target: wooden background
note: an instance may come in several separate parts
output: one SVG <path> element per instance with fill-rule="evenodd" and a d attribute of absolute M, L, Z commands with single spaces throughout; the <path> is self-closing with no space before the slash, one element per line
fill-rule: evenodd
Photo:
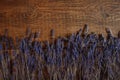
<path fill-rule="evenodd" d="M 64 36 L 67 34 L 69 34 L 75 32 L 81 28 L 83 28 L 83 25 L 88 23 L 90 31 L 94 31 L 97 33 L 104 33 L 105 35 L 105 27 L 108 27 L 112 29 L 114 35 L 118 34 L 117 33 L 120 29 L 120 0 L 0 0 L 0 34 L 2 34 L 5 28 L 9 29 L 9 35 L 14 37 L 18 36 L 20 37 L 24 36 L 26 27 L 30 27 L 33 31 L 39 31 L 41 32 L 41 36 L 40 40 L 48 40 L 49 38 L 50 31 L 51 29 L 55 29 L 55 33 L 56 37 L 60 36 Z"/>

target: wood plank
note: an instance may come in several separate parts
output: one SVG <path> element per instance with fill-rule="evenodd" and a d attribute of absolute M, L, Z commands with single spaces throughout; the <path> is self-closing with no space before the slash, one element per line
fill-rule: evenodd
<path fill-rule="evenodd" d="M 69 34 L 75 32 L 81 28 L 82 28 L 84 24 L 88 24 L 90 29 L 90 31 L 94 31 L 97 33 L 104 33 L 105 35 L 105 27 L 108 27 L 112 29 L 114 35 L 117 35 L 117 33 L 120 29 L 120 0 L 28 0 L 30 1 L 26 0 L 1 0 L 0 3 L 0 33 L 3 33 L 4 28 L 8 28 L 10 32 L 9 31 L 9 35 L 14 36 L 12 37 L 20 36 L 20 37 L 24 35 L 26 27 L 30 26 L 29 27 L 34 31 L 41 31 L 41 36 L 40 40 L 48 40 L 49 38 L 50 31 L 51 29 L 55 29 L 56 35 L 56 37 L 60 36 L 64 36 L 67 34 Z M 11 2 L 11 3 L 8 2 L 12 1 Z"/>

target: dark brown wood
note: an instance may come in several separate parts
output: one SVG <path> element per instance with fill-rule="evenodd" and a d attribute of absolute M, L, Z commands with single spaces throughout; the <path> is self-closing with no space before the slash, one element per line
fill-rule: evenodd
<path fill-rule="evenodd" d="M 110 28 L 111 28 L 113 35 L 117 35 L 117 33 L 120 29 L 120 0 L 0 0 L 0 33 L 2 34 L 5 28 L 6 30 L 6 27 L 9 31 L 9 35 L 14 37 L 18 36 L 20 37 L 25 35 L 26 27 L 30 27 L 33 31 L 39 31 L 41 32 L 41 36 L 40 40 L 47 40 L 49 39 L 50 31 L 51 29 L 55 29 L 55 35 L 56 37 L 60 36 L 64 36 L 67 34 L 75 32 L 81 28 L 83 28 L 84 24 L 86 24 L 89 26 L 89 30 L 91 31 L 95 31 L 97 33 L 102 33 L 106 34 L 105 29 L 105 27 Z"/>

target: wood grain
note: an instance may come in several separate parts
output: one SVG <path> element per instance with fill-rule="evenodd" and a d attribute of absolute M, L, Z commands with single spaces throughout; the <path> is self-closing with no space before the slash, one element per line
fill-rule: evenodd
<path fill-rule="evenodd" d="M 93 31 L 94 31 L 97 33 L 104 33 L 105 35 L 105 27 L 108 27 L 112 29 L 114 35 L 117 35 L 117 33 L 120 29 L 120 0 L 1 0 L 0 3 L 0 33 L 2 34 L 4 30 L 4 29 L 8 28 L 9 30 L 9 35 L 14 37 L 18 36 L 20 37 L 24 35 L 26 27 L 30 27 L 33 31 L 39 31 L 41 32 L 41 36 L 40 40 L 48 40 L 49 38 L 50 31 L 51 29 L 55 29 L 56 37 L 60 36 L 64 36 L 67 34 L 69 34 L 75 32 L 81 28 L 83 28 L 84 23 L 89 25 L 90 32 Z"/>

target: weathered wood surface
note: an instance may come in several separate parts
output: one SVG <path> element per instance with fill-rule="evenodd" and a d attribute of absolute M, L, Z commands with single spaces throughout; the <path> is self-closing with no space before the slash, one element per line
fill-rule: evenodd
<path fill-rule="evenodd" d="M 67 34 L 75 32 L 81 28 L 82 28 L 84 24 L 88 24 L 89 26 L 90 31 L 94 31 L 97 33 L 105 33 L 105 27 L 108 27 L 112 29 L 114 35 L 118 34 L 117 33 L 120 29 L 120 0 L 0 0 L 0 33 L 2 34 L 4 30 L 4 29 L 8 28 L 10 32 L 9 31 L 9 35 L 14 36 L 12 37 L 18 36 L 20 37 L 24 35 L 26 27 L 28 27 L 32 28 L 33 32 L 36 31 L 40 31 L 41 33 L 41 40 L 48 40 L 49 38 L 50 31 L 51 29 L 55 29 L 56 34 L 56 38 L 58 36 L 64 36 Z"/>

